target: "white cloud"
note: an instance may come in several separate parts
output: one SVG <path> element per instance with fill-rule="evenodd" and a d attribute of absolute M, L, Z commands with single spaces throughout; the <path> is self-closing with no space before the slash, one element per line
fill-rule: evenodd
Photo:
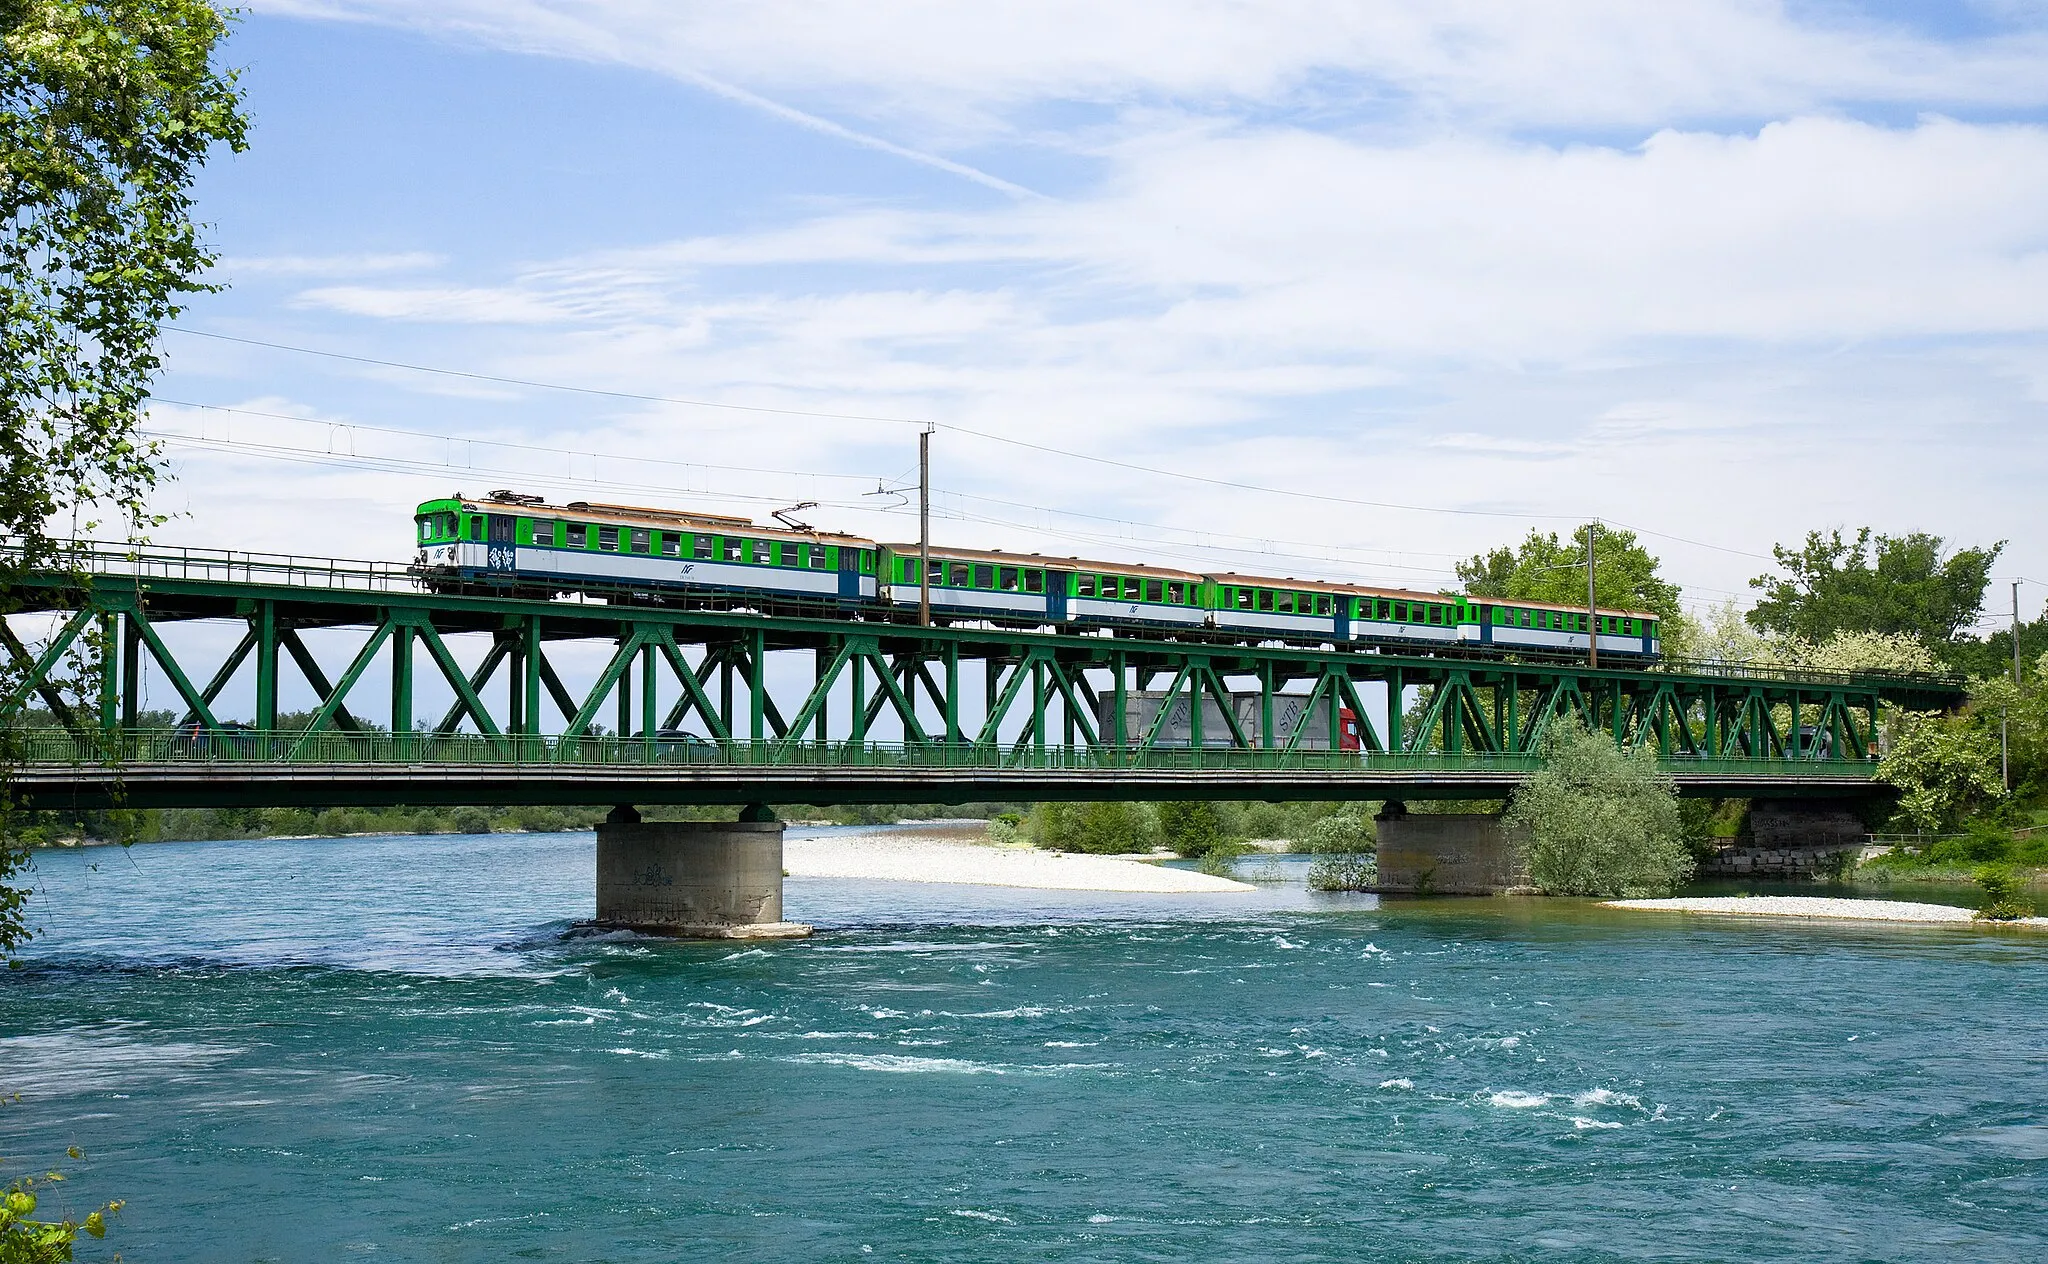
<path fill-rule="evenodd" d="M 1526 362 L 1634 355 L 1661 339 L 1777 344 L 2042 332 L 2048 323 L 2048 129 L 1928 120 L 1905 130 L 1810 117 L 1767 126 L 1751 137 L 1663 131 L 1635 150 L 1454 140 L 1388 147 L 1291 130 L 1178 137 L 1128 148 L 1117 176 L 1095 197 L 970 213 L 860 210 L 761 233 L 614 251 L 533 268 L 505 285 L 458 289 L 358 285 L 308 290 L 303 301 L 376 318 L 484 323 L 557 322 L 610 332 L 671 352 L 780 345 L 816 372 L 856 345 L 892 347 L 889 367 L 1045 368 L 1076 357 L 1119 359 L 1134 371 L 1235 369 L 1261 376 L 1249 390 L 1274 389 L 1272 373 L 1320 364 L 1380 371 L 1419 360 Z M 945 289 L 898 289 L 891 267 L 947 266 Z M 799 273 L 718 275 L 723 269 L 809 264 Z"/>
<path fill-rule="evenodd" d="M 2035 14 L 2011 13 L 2002 34 L 1964 42 L 1934 39 L 1846 8 L 1803 19 L 1772 0 L 1554 0 L 1541 6 L 1472 0 L 1133 0 L 1108 6 L 1088 0 L 992 0 L 966 5 L 937 0 L 761 0 L 743 5 L 614 0 L 257 0 L 261 12 L 387 23 L 510 50 L 632 65 L 690 80 L 712 77 L 768 92 L 798 92 L 868 116 L 904 119 L 929 134 L 975 135 L 1026 128 L 1013 112 L 1039 102 L 1083 102 L 1115 107 L 1170 100 L 1198 108 L 1235 102 L 1304 101 L 1339 109 L 1392 107 L 1412 119 L 1529 126 L 1653 126 L 1674 118 L 1771 117 L 1839 104 L 1905 101 L 1919 106 L 2038 105 L 2048 98 L 2048 41 Z"/>
<path fill-rule="evenodd" d="M 404 360 L 641 394 L 865 416 L 933 417 L 1030 443 L 1351 500 L 1502 512 L 1516 517 L 1426 515 L 1204 487 L 948 433 L 940 441 L 940 487 L 1150 525 L 1134 527 L 954 500 L 941 534 L 990 544 L 1198 561 L 1189 533 L 1309 542 L 1230 564 L 1306 575 L 1339 554 L 1363 577 L 1447 583 L 1449 557 L 1588 514 L 1758 554 L 1810 527 L 1867 521 L 1978 540 L 2021 535 L 2047 456 L 2034 436 L 2048 379 L 2048 128 L 1936 118 L 1886 127 L 1832 111 L 1842 101 L 1994 107 L 2048 97 L 2038 33 L 1950 44 L 1861 21 L 1822 28 L 1763 3 L 1628 5 L 1494 5 L 746 6 L 269 0 L 263 9 L 380 20 L 504 47 L 710 77 L 877 119 L 928 142 L 1007 136 L 1088 152 L 1101 178 L 1060 201 L 1016 200 L 963 211 L 932 202 L 745 209 L 749 232 L 599 248 L 531 265 L 468 251 L 462 281 L 313 270 L 292 316 L 347 337 L 279 337 Z M 775 470 L 900 475 L 913 448 L 908 427 L 536 392 L 489 417 L 504 432 L 623 459 L 534 467 L 537 476 L 666 485 L 678 499 L 724 488 L 742 513 L 809 495 L 832 523 L 899 538 L 909 527 L 847 489 L 785 474 L 693 476 L 630 468 L 631 454 Z M 1663 541 L 1682 580 L 1736 594 L 1762 559 Z M 320 476 L 321 497 L 374 483 L 379 513 L 453 474 Z M 451 431 L 447 401 L 379 392 L 398 423 Z M 1534 128 L 1607 127 L 1640 143 L 1534 141 Z M 1047 128 L 1033 105 L 1096 103 L 1088 125 Z M 1741 131 L 1682 120 L 1754 115 Z M 341 366 L 388 384 L 403 371 Z M 258 477 L 222 459 L 223 478 Z"/>

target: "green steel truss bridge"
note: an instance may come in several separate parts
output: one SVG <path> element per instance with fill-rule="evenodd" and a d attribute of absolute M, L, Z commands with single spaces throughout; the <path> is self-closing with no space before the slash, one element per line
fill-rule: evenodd
<path fill-rule="evenodd" d="M 1569 717 L 1656 751 L 1684 793 L 1778 797 L 1871 795 L 1880 704 L 1935 710 L 1960 703 L 1960 681 L 1666 663 L 1655 670 L 1201 641 L 790 617 L 640 603 L 630 593 L 552 600 L 426 593 L 403 566 L 241 553 L 88 547 L 61 573 L 28 574 L 13 586 L 1 652 L 11 663 L 0 719 L 16 744 L 10 791 L 18 803 L 40 808 L 397 804 L 731 804 L 1198 798 L 1265 799 L 1501 798 L 1532 768 L 1546 728 Z M 311 723 L 279 726 L 286 697 L 306 701 Z M 174 727 L 147 727 L 147 708 L 182 713 Z M 1351 750 L 1339 727 L 1356 720 Z"/>

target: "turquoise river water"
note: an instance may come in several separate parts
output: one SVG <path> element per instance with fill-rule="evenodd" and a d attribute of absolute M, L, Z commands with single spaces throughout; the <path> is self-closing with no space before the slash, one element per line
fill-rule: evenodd
<path fill-rule="evenodd" d="M 2028 932 L 1774 924 L 1617 913 L 1567 901 L 1447 900 L 1388 904 L 1273 885 L 1244 896 L 1150 897 L 791 879 L 788 914 L 820 925 L 816 939 L 763 946 L 680 944 L 576 933 L 591 907 L 592 841 L 589 834 L 173 844 L 42 854 L 35 911 L 47 932 L 0 981 L 0 1092 L 0 1151 L 15 1174 L 87 1149 L 64 1193 L 73 1208 L 127 1199 L 109 1244 L 131 1261 L 561 1260 L 2040 1260 L 2048 1257 L 2048 937 Z"/>

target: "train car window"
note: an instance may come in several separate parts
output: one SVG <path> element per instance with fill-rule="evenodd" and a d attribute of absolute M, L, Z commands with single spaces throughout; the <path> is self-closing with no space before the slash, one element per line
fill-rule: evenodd
<path fill-rule="evenodd" d="M 1276 593 L 1276 610 L 1280 613 L 1291 614 L 1295 612 L 1294 594 L 1287 592 Z"/>
<path fill-rule="evenodd" d="M 1257 609 L 1262 612 L 1269 612 L 1273 610 L 1273 593 L 1269 590 L 1258 590 L 1256 598 L 1257 602 Z"/>
<path fill-rule="evenodd" d="M 1008 567 L 1000 567 L 998 571 L 998 582 L 997 587 L 1002 591 L 1008 592 L 1019 590 L 1019 573 L 1016 568 Z"/>
<path fill-rule="evenodd" d="M 1179 605 L 1185 603 L 1185 585 L 1179 581 L 1173 581 L 1166 584 L 1166 599 L 1169 604 Z"/>
<path fill-rule="evenodd" d="M 1030 593 L 1043 593 L 1045 589 L 1045 572 L 1036 569 L 1026 571 L 1024 577 L 1026 591 Z"/>
<path fill-rule="evenodd" d="M 597 547 L 602 551 L 616 552 L 619 548 L 620 538 L 620 528 L 613 526 L 600 526 Z"/>
<path fill-rule="evenodd" d="M 672 558 L 680 557 L 681 547 L 680 537 L 672 532 L 664 532 L 659 534 L 659 552 L 661 556 Z"/>
<path fill-rule="evenodd" d="M 982 589 L 990 589 L 994 587 L 994 567 L 990 565 L 976 565 L 974 569 L 973 586 Z"/>
<path fill-rule="evenodd" d="M 1326 594 L 1316 596 L 1314 610 L 1315 614 L 1325 616 L 1332 614 L 1333 608 L 1332 598 Z"/>
<path fill-rule="evenodd" d="M 808 546 L 809 556 L 809 565 L 811 569 L 828 569 L 828 551 L 826 546 L 813 543 Z"/>
<path fill-rule="evenodd" d="M 765 540 L 757 540 L 752 542 L 751 553 L 751 560 L 757 564 L 768 564 L 772 557 L 772 543 Z"/>
<path fill-rule="evenodd" d="M 1155 579 L 1145 581 L 1145 600 L 1152 602 L 1161 602 L 1164 598 L 1164 581 Z"/>
<path fill-rule="evenodd" d="M 587 528 L 584 524 L 572 523 L 565 526 L 566 547 L 576 549 L 586 549 L 588 544 L 587 535 Z"/>
<path fill-rule="evenodd" d="M 898 579 L 904 582 L 921 583 L 921 560 L 917 558 L 898 558 Z"/>
<path fill-rule="evenodd" d="M 1392 605 L 1392 621 L 1404 623 L 1409 622 L 1409 610 L 1408 603 L 1401 601 L 1394 601 Z"/>
<path fill-rule="evenodd" d="M 1076 577 L 1076 595 L 1080 597 L 1093 597 L 1096 592 L 1096 577 L 1091 574 L 1081 574 Z"/>
<path fill-rule="evenodd" d="M 1444 606 L 1432 603 L 1429 607 L 1429 623 L 1440 626 L 1444 624 Z"/>
<path fill-rule="evenodd" d="M 630 552 L 642 554 L 650 552 L 651 544 L 651 535 L 648 529 L 635 528 L 630 530 Z"/>
<path fill-rule="evenodd" d="M 971 583 L 971 570 L 967 564 L 956 563 L 951 566 L 949 582 L 952 587 L 969 587 Z"/>

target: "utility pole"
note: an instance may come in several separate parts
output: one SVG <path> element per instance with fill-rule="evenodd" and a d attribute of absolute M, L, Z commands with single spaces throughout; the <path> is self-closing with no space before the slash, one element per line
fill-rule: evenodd
<path fill-rule="evenodd" d="M 930 488 L 930 442 L 932 427 L 928 424 L 919 434 L 919 468 L 920 510 L 919 544 L 920 600 L 919 604 L 920 626 L 927 627 L 931 626 L 930 597 L 929 512 Z"/>
<path fill-rule="evenodd" d="M 1597 639 L 1599 632 L 1596 597 L 1595 540 L 1600 523 L 1597 518 L 1589 523 L 1587 530 L 1586 561 L 1588 603 L 1589 659 L 1589 668 L 1598 668 Z"/>

